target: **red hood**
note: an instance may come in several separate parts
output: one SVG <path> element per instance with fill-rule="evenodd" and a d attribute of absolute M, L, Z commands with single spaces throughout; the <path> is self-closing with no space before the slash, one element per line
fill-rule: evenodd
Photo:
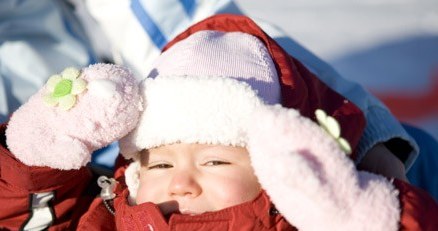
<path fill-rule="evenodd" d="M 340 95 L 329 88 L 310 72 L 298 61 L 285 52 L 274 40 L 267 35 L 248 17 L 234 15 L 216 15 L 194 25 L 178 36 L 166 46 L 165 50 L 194 33 L 204 30 L 213 30 L 227 32 L 233 32 L 237 31 L 250 34 L 260 39 L 266 46 L 274 62 L 280 79 L 282 99 L 282 106 L 297 109 L 305 116 L 315 120 L 314 111 L 321 108 L 339 121 L 343 132 L 342 136 L 348 140 L 354 150 L 362 134 L 365 124 L 365 118 L 360 109 Z M 219 211 L 193 217 L 184 215 L 173 215 L 167 224 L 156 205 L 147 203 L 136 206 L 129 206 L 126 199 L 128 192 L 124 183 L 124 171 L 127 163 L 120 157 L 117 166 L 121 166 L 116 173 L 116 179 L 121 183 L 117 190 L 119 195 L 115 200 L 117 230 L 133 230 L 147 227 L 151 230 L 226 230 L 230 227 L 245 227 L 249 225 L 247 230 L 266 230 L 272 227 L 282 228 L 278 230 L 292 229 L 281 216 L 271 216 L 267 215 L 271 207 L 268 197 L 263 193 L 253 201 Z M 259 220 L 264 225 L 254 226 L 255 220 Z M 234 226 L 237 222 L 238 226 Z"/>

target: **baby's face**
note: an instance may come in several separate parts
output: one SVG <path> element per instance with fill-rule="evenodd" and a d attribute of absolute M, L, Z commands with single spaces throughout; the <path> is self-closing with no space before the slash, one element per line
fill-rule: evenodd
<path fill-rule="evenodd" d="M 198 214 L 209 211 L 215 211 L 242 203 L 253 199 L 260 193 L 261 188 L 250 164 L 249 154 L 245 148 L 216 145 L 188 144 L 173 144 L 151 149 L 142 153 L 142 167 L 140 173 L 140 184 L 136 200 L 137 204 L 145 202 L 152 202 L 158 205 L 165 216 L 171 213 Z"/>

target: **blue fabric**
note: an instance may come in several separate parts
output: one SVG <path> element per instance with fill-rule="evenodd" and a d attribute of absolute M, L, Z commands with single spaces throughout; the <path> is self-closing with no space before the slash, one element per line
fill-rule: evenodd
<path fill-rule="evenodd" d="M 423 130 L 409 125 L 404 125 L 405 129 L 415 138 L 420 148 L 420 152 L 418 157 L 410 169 L 407 173 L 407 176 L 411 184 L 412 184 L 429 192 L 435 199 L 438 203 L 438 142 L 431 135 L 427 133 Z"/>
<path fill-rule="evenodd" d="M 42 0 L 37 1 L 29 0 L 1 0 L 0 6 L 0 122 L 6 122 L 10 114 L 14 111 L 41 87 L 52 74 L 58 73 L 68 66 L 80 68 L 88 65 L 96 60 L 83 30 L 73 13 L 72 8 L 64 1 Z"/>
<path fill-rule="evenodd" d="M 108 170 L 114 170 L 115 161 L 118 155 L 120 150 L 118 144 L 118 142 L 114 142 L 106 147 L 98 150 L 93 153 L 91 162 L 93 166 L 97 166 Z"/>
<path fill-rule="evenodd" d="M 188 16 L 191 18 L 193 17 L 196 6 L 196 1 L 194 0 L 180 0 L 181 3 Z"/>
<path fill-rule="evenodd" d="M 168 41 L 160 29 L 152 19 L 150 16 L 141 4 L 139 0 L 132 0 L 131 3 L 131 8 L 134 14 L 145 31 L 149 36 L 151 38 L 155 45 L 161 49 L 166 45 Z"/>

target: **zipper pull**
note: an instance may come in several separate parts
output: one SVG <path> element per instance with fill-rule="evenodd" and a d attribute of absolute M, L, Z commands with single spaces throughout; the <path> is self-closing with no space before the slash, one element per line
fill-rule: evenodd
<path fill-rule="evenodd" d="M 102 188 L 100 194 L 101 198 L 105 201 L 114 199 L 116 195 L 114 192 L 115 186 L 116 188 L 116 183 L 117 181 L 113 178 L 109 178 L 105 176 L 100 176 L 97 180 L 98 186 Z"/>

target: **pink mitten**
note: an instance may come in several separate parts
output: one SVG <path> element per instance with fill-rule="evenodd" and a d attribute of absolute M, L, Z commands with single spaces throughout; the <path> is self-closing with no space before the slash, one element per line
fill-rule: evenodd
<path fill-rule="evenodd" d="M 254 115 L 252 125 L 249 132 L 249 140 L 248 147 L 255 172 L 262 186 L 271 198 L 276 207 L 291 224 L 304 231 L 311 230 L 367 230 L 380 231 L 397 230 L 400 213 L 398 198 L 398 192 L 386 178 L 366 172 L 357 171 L 353 163 L 340 148 L 345 146 L 345 140 L 339 137 L 339 132 L 336 121 L 323 115 L 317 116 L 321 118 L 322 128 L 308 118 L 302 117 L 296 110 L 269 106 L 262 108 Z M 333 138 L 330 134 L 336 134 Z"/>
<path fill-rule="evenodd" d="M 74 68 L 67 68 L 61 74 L 52 76 L 45 85 L 12 115 L 6 131 L 8 149 L 21 161 L 30 166 L 46 166 L 59 169 L 77 169 L 85 165 L 90 161 L 92 152 L 103 147 L 123 137 L 134 128 L 139 118 L 142 109 L 137 80 L 130 71 L 122 67 L 109 64 L 95 64 L 80 71 Z"/>

